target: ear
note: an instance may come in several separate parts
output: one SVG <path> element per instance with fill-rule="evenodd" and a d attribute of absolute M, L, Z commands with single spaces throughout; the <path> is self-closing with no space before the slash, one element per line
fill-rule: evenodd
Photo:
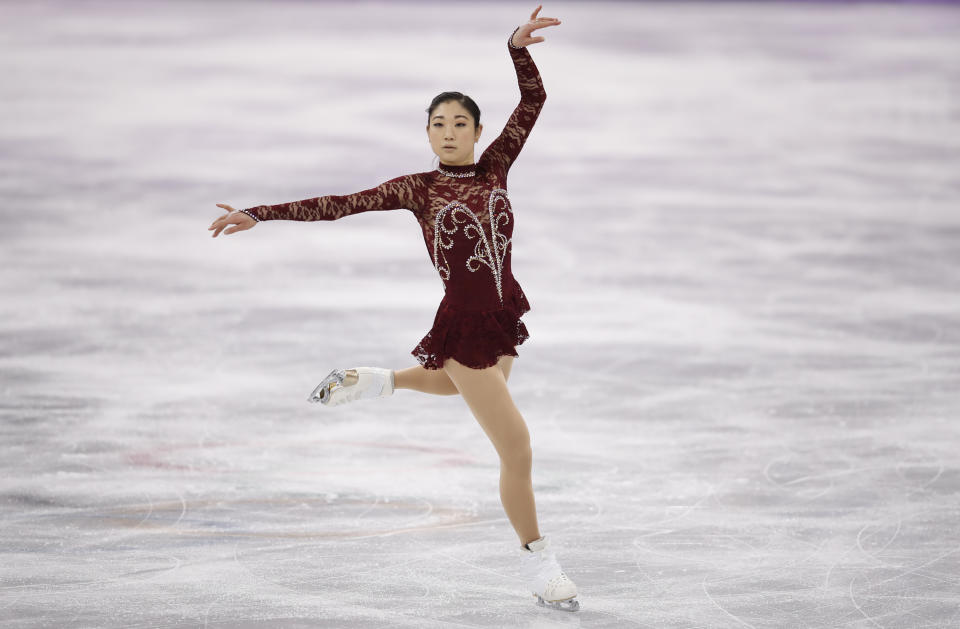
<path fill-rule="evenodd" d="M 479 124 L 475 132 L 475 142 L 478 141 L 482 133 L 483 128 L 483 124 Z"/>

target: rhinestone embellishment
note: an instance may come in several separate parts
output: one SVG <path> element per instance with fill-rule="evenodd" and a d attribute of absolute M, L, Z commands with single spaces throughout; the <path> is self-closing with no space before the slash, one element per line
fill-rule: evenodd
<path fill-rule="evenodd" d="M 508 39 L 508 44 L 510 48 L 517 49 L 521 49 L 524 48 L 520 46 L 516 46 L 512 44 L 512 40 L 514 35 L 520 27 L 518 26 L 511 34 Z"/>
<path fill-rule="evenodd" d="M 452 177 L 462 178 L 466 177 L 470 177 L 475 175 L 475 171 L 473 171 L 462 173 L 456 173 L 444 170 L 442 167 L 438 166 L 437 170 L 443 174 Z"/>
<path fill-rule="evenodd" d="M 238 210 L 238 212 L 241 212 L 246 214 L 255 220 L 255 221 L 260 222 L 261 220 L 255 215 L 251 212 L 245 209 L 240 209 L 242 210 Z"/>
<path fill-rule="evenodd" d="M 464 224 L 463 234 L 469 238 L 477 237 L 473 255 L 466 259 L 466 268 L 471 272 L 476 272 L 484 265 L 489 268 L 493 275 L 501 304 L 503 303 L 502 284 L 503 261 L 511 239 L 499 231 L 500 224 L 508 224 L 510 219 L 506 189 L 495 188 L 491 191 L 488 201 L 487 208 L 490 219 L 491 236 L 489 240 L 480 220 L 468 207 L 458 201 L 454 201 L 446 205 L 438 212 L 435 220 L 434 257 L 434 265 L 444 282 L 448 281 L 451 276 L 449 265 L 442 250 L 450 250 L 454 245 L 453 237 L 459 225 Z M 503 210 L 498 213 L 495 206 L 499 200 L 503 200 Z M 453 226 L 449 228 L 444 225 L 444 220 L 448 215 Z"/>

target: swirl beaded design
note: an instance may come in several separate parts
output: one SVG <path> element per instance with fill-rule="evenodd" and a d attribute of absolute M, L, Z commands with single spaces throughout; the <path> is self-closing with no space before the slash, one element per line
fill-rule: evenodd
<path fill-rule="evenodd" d="M 465 264 L 467 271 L 476 272 L 484 265 L 491 270 L 501 304 L 503 304 L 502 281 L 503 264 L 506 252 L 512 239 L 499 231 L 500 224 L 508 225 L 510 218 L 509 206 L 505 188 L 494 188 L 490 194 L 487 206 L 491 233 L 489 241 L 479 217 L 463 204 L 457 201 L 453 201 L 442 208 L 436 215 L 434 233 L 434 265 L 444 282 L 449 281 L 451 276 L 450 268 L 443 250 L 450 250 L 454 245 L 453 236 L 460 225 L 464 225 L 463 234 L 469 238 L 476 237 L 477 241 L 472 255 L 467 258 Z M 503 210 L 497 213 L 497 203 L 503 200 Z M 449 216 L 452 227 L 447 228 L 443 221 Z"/>
<path fill-rule="evenodd" d="M 506 252 L 512 239 L 508 238 L 505 234 L 500 232 L 500 224 L 508 225 L 510 220 L 509 203 L 506 190 L 501 188 L 494 188 L 489 195 L 487 208 L 491 226 L 492 250 L 496 266 L 496 278 L 498 293 L 500 293 L 502 302 L 501 282 L 503 265 Z M 503 200 L 503 210 L 497 213 L 497 202 Z"/>

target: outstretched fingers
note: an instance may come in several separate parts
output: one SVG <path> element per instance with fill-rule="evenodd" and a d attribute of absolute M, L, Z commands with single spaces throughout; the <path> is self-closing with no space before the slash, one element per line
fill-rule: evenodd
<path fill-rule="evenodd" d="M 538 7 L 531 16 L 530 22 L 527 23 L 525 29 L 527 36 L 533 31 L 545 27 L 557 25 L 561 23 L 559 19 L 551 17 L 536 17 L 537 12 L 541 9 Z M 542 37 L 538 38 L 535 38 L 534 41 L 543 41 Z"/>
<path fill-rule="evenodd" d="M 536 17 L 543 5 L 538 5 L 538 6 L 531 15 L 530 21 L 536 24 L 531 28 L 540 28 L 544 26 L 552 25 L 554 23 L 560 23 L 560 20 L 552 17 Z"/>
<path fill-rule="evenodd" d="M 208 228 L 208 230 L 218 230 L 217 233 L 219 233 L 219 229 L 222 229 L 227 218 L 230 214 L 231 209 L 227 213 L 215 219 Z M 225 207 L 224 204 L 216 204 L 220 207 Z M 215 232 L 214 236 L 218 235 Z"/>
<path fill-rule="evenodd" d="M 212 237 L 217 237 L 221 232 L 228 234 L 248 229 L 252 226 L 246 223 L 247 216 L 235 210 L 230 205 L 217 203 L 217 206 L 222 208 L 228 210 L 228 213 L 221 216 L 214 220 L 212 224 L 208 227 L 208 231 L 213 229 Z M 224 231 L 229 225 L 234 226 Z"/>

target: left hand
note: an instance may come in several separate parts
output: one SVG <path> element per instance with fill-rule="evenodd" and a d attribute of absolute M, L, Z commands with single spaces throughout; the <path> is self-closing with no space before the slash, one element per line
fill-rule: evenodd
<path fill-rule="evenodd" d="M 533 43 L 543 42 L 545 38 L 541 36 L 537 37 L 530 37 L 531 32 L 537 29 L 557 25 L 561 23 L 559 19 L 547 17 L 537 17 L 537 14 L 543 6 L 539 5 L 532 14 L 528 23 L 521 25 L 514 35 L 512 41 L 515 46 L 525 47 Z"/>

